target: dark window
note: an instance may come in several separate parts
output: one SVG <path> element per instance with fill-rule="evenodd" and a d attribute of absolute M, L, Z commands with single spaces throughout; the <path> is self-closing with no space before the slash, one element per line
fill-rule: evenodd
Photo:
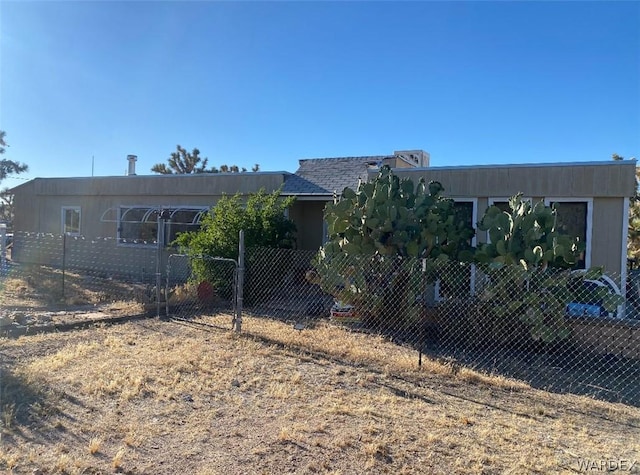
<path fill-rule="evenodd" d="M 555 205 L 556 211 L 556 228 L 560 233 L 577 237 L 586 245 L 587 241 L 587 224 L 588 202 L 570 202 L 552 202 L 551 205 Z M 585 268 L 585 255 L 583 253 L 576 267 L 577 268 Z"/>
<path fill-rule="evenodd" d="M 504 201 L 494 201 L 492 205 L 497 207 L 498 208 L 503 212 L 507 212 L 507 213 L 511 214 L 511 209 L 508 202 Z"/>
<path fill-rule="evenodd" d="M 200 220 L 202 215 L 206 213 L 207 209 L 201 209 L 192 208 L 188 209 L 179 209 L 172 212 L 165 228 L 165 241 L 166 245 L 170 245 L 177 237 L 180 233 L 197 231 L 200 227 Z"/>
<path fill-rule="evenodd" d="M 142 207 L 126 208 L 120 208 L 119 218 L 118 241 L 124 244 L 134 244 L 151 245 L 157 243 L 157 223 L 158 213 L 155 209 Z"/>
<path fill-rule="evenodd" d="M 158 218 L 162 216 L 164 227 L 160 236 L 164 245 L 170 245 L 180 233 L 199 230 L 201 217 L 207 212 L 208 208 L 188 207 L 166 208 L 137 206 L 139 207 L 120 207 L 119 214 L 118 239 L 121 244 L 157 245 L 158 235 Z"/>

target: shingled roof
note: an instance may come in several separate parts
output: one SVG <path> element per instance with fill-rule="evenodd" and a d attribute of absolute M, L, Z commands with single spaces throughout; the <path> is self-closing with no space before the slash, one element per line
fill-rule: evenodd
<path fill-rule="evenodd" d="M 299 161 L 299 167 L 295 174 L 286 176 L 283 190 L 283 194 L 308 195 L 325 195 L 332 196 L 334 192 L 341 193 L 345 187 L 355 188 L 360 180 L 367 181 L 367 170 L 373 167 L 379 167 L 383 160 L 391 157 L 385 156 L 366 156 L 364 157 L 351 157 L 304 159 Z"/>

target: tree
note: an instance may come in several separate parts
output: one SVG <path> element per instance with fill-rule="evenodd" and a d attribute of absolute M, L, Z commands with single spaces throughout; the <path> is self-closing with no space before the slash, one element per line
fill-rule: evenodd
<path fill-rule="evenodd" d="M 232 196 L 224 195 L 203 219 L 199 230 L 180 234 L 176 240 L 176 244 L 184 251 L 192 255 L 205 255 L 237 259 L 238 254 L 239 230 L 245 230 L 245 244 L 246 248 L 261 246 L 265 247 L 292 248 L 294 243 L 295 224 L 286 217 L 286 211 L 293 203 L 295 197 L 280 198 L 280 189 L 268 194 L 263 189 L 258 192 L 250 194 L 244 204 L 241 194 L 237 194 Z"/>
<path fill-rule="evenodd" d="M 17 174 L 22 173 L 28 171 L 28 165 L 18 162 L 6 159 L 0 159 L 0 181 L 4 180 L 8 176 L 12 174 Z M 3 155 L 5 153 L 5 149 L 8 145 L 5 141 L 6 132 L 0 130 L 0 155 Z"/>
<path fill-rule="evenodd" d="M 628 222 L 627 249 L 627 258 L 632 265 L 637 266 L 640 260 L 640 169 L 636 167 L 635 176 L 636 187 L 634 195 L 630 198 Z M 611 155 L 614 161 L 621 161 L 625 158 L 615 153 Z"/>
<path fill-rule="evenodd" d="M 12 223 L 13 219 L 13 195 L 8 188 L 3 188 L 5 189 L 0 190 L 0 222 Z"/>
<path fill-rule="evenodd" d="M 13 197 L 8 188 L 0 189 L 0 220 L 11 225 L 13 221 Z M 16 161 L 5 159 L 0 159 L 0 181 L 13 174 L 19 174 L 28 171 L 28 165 Z M 3 155 L 8 146 L 5 140 L 6 132 L 0 130 L 0 155 Z"/>
<path fill-rule="evenodd" d="M 565 317 L 566 305 L 581 298 L 582 283 L 585 278 L 598 279 L 602 274 L 602 268 L 589 269 L 586 274 L 574 274 L 570 271 L 578 262 L 586 244 L 576 237 L 563 234 L 557 229 L 556 210 L 540 201 L 534 205 L 528 200 L 522 200 L 522 193 L 509 199 L 509 211 L 504 211 L 496 206 L 488 207 L 478 225 L 479 230 L 488 232 L 489 242 L 481 244 L 476 251 L 475 258 L 484 274 L 489 277 L 489 282 L 480 298 L 480 317 L 483 328 L 496 328 L 495 333 L 488 336 L 503 343 L 526 344 L 531 340 L 551 343 L 568 338 L 570 331 Z M 606 307 L 613 310 L 620 303 L 609 300 Z M 605 295 L 597 296 L 605 300 L 608 289 L 602 288 Z"/>
<path fill-rule="evenodd" d="M 640 259 L 640 169 L 636 168 L 635 175 L 636 185 L 635 194 L 630 198 L 629 209 L 628 235 L 627 248 L 627 257 L 637 266 Z M 624 157 L 614 153 L 611 158 L 615 161 L 619 161 L 624 160 Z"/>
<path fill-rule="evenodd" d="M 208 171 L 206 167 L 209 158 L 201 158 L 199 149 L 195 148 L 190 152 L 189 152 L 178 144 L 175 152 L 172 152 L 170 158 L 167 160 L 168 166 L 162 163 L 156 164 L 151 168 L 151 171 L 160 174 L 180 174 L 203 173 Z"/>
<path fill-rule="evenodd" d="M 309 279 L 320 284 L 322 289 L 333 296 L 341 305 L 352 306 L 356 315 L 371 326 L 397 331 L 414 324 L 420 316 L 420 309 L 414 303 L 425 295 L 423 278 L 429 277 L 432 283 L 440 270 L 447 268 L 448 278 L 464 279 L 465 267 L 454 268 L 451 263 L 471 260 L 473 256 L 470 244 L 474 231 L 464 220 L 457 219 L 455 202 L 441 195 L 445 188 L 438 182 L 425 183 L 422 179 L 417 185 L 410 179 L 401 179 L 387 166 L 383 166 L 374 182 L 361 182 L 356 190 L 345 188 L 341 195 L 326 206 L 325 211 L 329 240 L 321 249 L 314 265 L 317 276 L 311 275 Z M 419 272 L 424 262 L 426 273 Z"/>
<path fill-rule="evenodd" d="M 162 163 L 155 164 L 151 169 L 152 172 L 160 174 L 184 174 L 207 173 L 225 173 L 229 172 L 233 173 L 246 172 L 246 168 L 235 165 L 230 166 L 225 164 L 221 165 L 219 169 L 213 166 L 207 170 L 208 158 L 201 158 L 199 149 L 195 148 L 190 153 L 178 144 L 175 152 L 172 152 L 166 164 Z M 259 166 L 257 163 L 251 170 L 255 172 L 259 170 Z"/>

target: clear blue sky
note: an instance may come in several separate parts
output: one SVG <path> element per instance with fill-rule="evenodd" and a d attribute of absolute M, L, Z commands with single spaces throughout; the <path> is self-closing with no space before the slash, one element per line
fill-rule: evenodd
<path fill-rule="evenodd" d="M 423 149 L 431 153 L 432 166 L 510 163 L 609 160 L 612 153 L 640 158 L 640 2 L 293 2 L 0 2 L 0 130 L 5 130 L 10 147 L 4 157 L 29 163 L 30 172 L 22 177 L 91 176 L 94 156 L 94 175 L 124 175 L 127 154 L 138 154 L 137 174 L 149 174 L 152 164 L 165 161 L 177 145 L 199 148 L 211 165 L 234 164 L 248 168 L 258 162 L 263 170 L 296 170 L 299 158 L 391 154 L 394 150 Z M 23 181 L 6 179 L 1 186 L 12 186 Z"/>

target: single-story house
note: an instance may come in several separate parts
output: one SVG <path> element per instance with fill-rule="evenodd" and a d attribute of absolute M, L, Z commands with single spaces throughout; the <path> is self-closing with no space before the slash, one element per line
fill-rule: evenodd
<path fill-rule="evenodd" d="M 195 228 L 200 218 L 223 194 L 248 193 L 263 189 L 268 192 L 281 188 L 283 195 L 297 197 L 289 215 L 298 227 L 297 244 L 300 249 L 318 249 L 327 234 L 322 214 L 325 204 L 346 187 L 356 188 L 359 180 L 373 179 L 381 165 L 388 164 L 402 177 L 440 181 L 446 192 L 468 216 L 469 224 L 474 226 L 490 204 L 505 206 L 509 197 L 520 192 L 527 198 L 557 204 L 560 221 L 568 230 L 586 241 L 585 266 L 600 265 L 622 278 L 618 281 L 624 291 L 629 200 L 635 193 L 635 160 L 569 163 L 431 167 L 429 154 L 420 150 L 397 151 L 393 155 L 307 159 L 300 160 L 296 173 L 285 171 L 180 175 L 136 175 L 129 156 L 129 175 L 116 177 L 37 178 L 14 188 L 16 242 L 14 246 L 14 258 L 55 264 L 56 258 L 39 249 L 37 260 L 29 249 L 18 242 L 19 233 L 62 235 L 87 239 L 106 239 L 111 249 L 118 249 L 108 263 L 115 267 L 116 263 L 149 267 L 156 255 L 158 230 L 157 223 L 160 214 L 169 219 L 163 242 L 169 242 L 177 232 Z M 486 233 L 477 232 L 476 243 L 487 241 Z"/>

